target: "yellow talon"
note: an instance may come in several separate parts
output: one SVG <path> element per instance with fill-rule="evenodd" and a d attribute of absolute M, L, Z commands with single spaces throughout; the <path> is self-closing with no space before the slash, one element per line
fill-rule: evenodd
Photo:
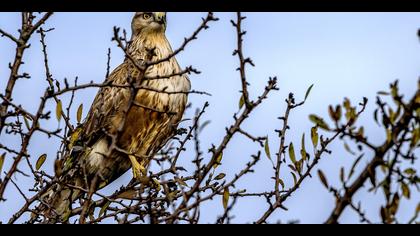
<path fill-rule="evenodd" d="M 146 170 L 137 160 L 135 156 L 129 155 L 130 160 L 132 164 L 133 177 L 139 180 L 142 180 L 144 175 L 146 174 Z"/>

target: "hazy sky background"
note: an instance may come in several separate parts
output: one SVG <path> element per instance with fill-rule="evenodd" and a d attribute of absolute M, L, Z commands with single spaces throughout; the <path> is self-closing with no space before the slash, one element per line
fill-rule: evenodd
<path fill-rule="evenodd" d="M 314 113 L 327 116 L 327 105 L 340 103 L 345 96 L 358 103 L 364 95 L 370 99 L 369 106 L 361 122 L 367 125 L 365 132 L 373 143 L 382 143 L 385 135 L 375 126 L 372 116 L 376 91 L 387 89 L 390 82 L 400 78 L 401 90 L 409 96 L 415 91 L 419 74 L 420 46 L 416 33 L 420 25 L 420 14 L 416 13 L 246 13 L 247 18 L 242 25 L 247 31 L 244 44 L 244 53 L 252 58 L 257 67 L 248 69 L 248 79 L 251 84 L 250 93 L 254 99 L 261 93 L 269 76 L 278 76 L 280 91 L 273 94 L 251 117 L 245 124 L 244 129 L 257 136 L 269 135 L 272 155 L 276 152 L 278 144 L 274 130 L 282 125 L 276 118 L 283 114 L 285 106 L 284 100 L 289 92 L 294 92 L 298 100 L 302 99 L 308 86 L 316 84 L 306 105 L 291 115 L 291 130 L 286 142 L 294 141 L 300 149 L 300 137 L 304 131 L 308 137 L 312 124 L 308 119 L 309 114 Z M 235 31 L 229 21 L 237 16 L 233 13 L 215 13 L 221 21 L 211 23 L 209 29 L 204 32 L 184 51 L 177 58 L 182 67 L 192 65 L 203 73 L 190 77 L 194 89 L 209 92 L 213 96 L 190 95 L 194 107 L 200 107 L 207 100 L 211 105 L 204 118 L 213 121 L 202 134 L 202 146 L 205 151 L 213 143 L 218 145 L 225 132 L 225 127 L 233 122 L 232 116 L 238 109 L 240 83 L 238 74 L 235 70 L 238 64 L 236 57 L 231 57 L 236 45 Z M 132 13 L 56 13 L 43 28 L 55 27 L 54 31 L 48 33 L 47 38 L 51 72 L 56 79 L 62 80 L 66 77 L 71 81 L 78 75 L 80 84 L 91 81 L 102 82 L 106 72 L 107 48 L 112 48 L 111 69 L 123 61 L 123 53 L 111 41 L 113 25 L 129 30 Z M 296 220 L 305 223 L 322 223 L 331 212 L 334 200 L 316 177 L 305 181 L 301 188 L 285 204 L 289 211 L 279 210 L 270 218 L 270 222 Z M 31 41 L 32 46 L 26 53 L 22 70 L 31 74 L 32 79 L 18 82 L 15 93 L 15 102 L 35 108 L 46 84 L 38 34 Z M 240 169 L 261 148 L 238 134 L 224 154 L 223 164 L 218 171 L 230 173 L 229 178 Z M 167 35 L 174 49 L 178 48 L 185 37 L 190 36 L 206 13 L 168 13 L 168 24 Z M 337 177 L 342 164 L 348 168 L 355 159 L 344 151 L 342 142 L 338 141 L 331 146 L 333 154 L 322 158 L 319 167 L 323 169 L 332 184 Z M 268 159 L 264 159 L 257 165 L 256 173 L 242 180 L 238 188 L 248 188 L 250 192 L 272 188 L 272 167 Z M 264 199 L 239 200 L 234 222 L 251 222 L 259 218 L 267 207 Z M 31 152 L 35 157 L 43 153 L 49 153 L 49 159 L 43 168 L 50 171 L 59 143 L 55 140 L 48 140 L 41 134 L 31 144 Z M 14 45 L 5 38 L 0 38 L 0 88 L 3 92 L 9 71 L 7 66 L 14 56 Z M 6 195 L 10 201 L 0 204 L 0 221 L 7 220 L 24 202 L 11 184 Z M 357 194 L 355 200 L 362 200 L 368 216 L 377 221 L 379 217 L 377 201 L 383 197 L 380 191 L 375 197 L 362 191 Z M 15 34 L 20 22 L 20 15 L 16 13 L 0 13 L 0 28 Z M 213 223 L 216 217 L 224 211 L 219 197 L 214 202 L 203 207 L 203 223 Z M 76 99 L 74 109 L 81 103 L 85 103 L 84 116 L 96 93 L 96 88 L 81 91 Z M 403 200 L 401 206 L 402 219 L 408 220 L 413 214 L 413 206 Z M 340 219 L 345 223 L 358 222 L 358 215 L 347 209 Z M 131 179 L 131 171 L 104 191 L 111 191 Z M 194 157 L 192 152 L 187 152 L 182 158 L 186 164 Z M 18 175 L 18 180 L 30 187 L 33 181 Z M 293 181 L 289 173 L 284 172 L 283 180 L 290 185 Z M 1 143 L 19 145 L 15 140 L 2 138 Z M 190 109 L 185 116 L 190 118 L 196 109 Z M 51 122 L 51 130 L 59 125 Z M 10 161 L 5 164 L 3 170 L 8 169 Z M 419 199 L 418 191 L 411 197 Z"/>

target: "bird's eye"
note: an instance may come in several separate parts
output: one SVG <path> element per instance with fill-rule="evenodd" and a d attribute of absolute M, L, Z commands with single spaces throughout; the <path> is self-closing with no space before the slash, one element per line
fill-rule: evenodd
<path fill-rule="evenodd" d="M 143 15 L 143 19 L 147 20 L 151 18 L 152 16 L 152 15 L 148 13 L 144 13 Z"/>

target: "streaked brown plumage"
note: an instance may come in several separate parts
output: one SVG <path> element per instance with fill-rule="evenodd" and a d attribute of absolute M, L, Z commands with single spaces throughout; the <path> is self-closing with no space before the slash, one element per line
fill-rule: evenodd
<path fill-rule="evenodd" d="M 190 89 L 190 82 L 186 76 L 175 76 L 165 79 L 145 80 L 141 85 L 150 89 L 142 89 L 138 90 L 133 104 L 126 114 L 124 111 L 128 106 L 131 94 L 130 89 L 118 87 L 102 87 L 98 93 L 83 125 L 80 129 L 81 133 L 78 143 L 72 152 L 64 162 L 64 170 L 62 180 L 66 183 L 78 186 L 85 186 L 81 169 L 86 172 L 88 181 L 92 181 L 96 176 L 98 181 L 95 189 L 102 188 L 120 176 L 132 167 L 135 178 L 141 176 L 153 155 L 164 145 L 175 131 L 177 126 L 181 119 L 187 103 L 187 93 Z M 132 36 L 128 51 L 131 57 L 141 62 L 146 60 L 147 51 L 154 48 L 154 54 L 152 61 L 168 57 L 173 52 L 165 35 L 166 23 L 166 14 L 161 12 L 147 13 L 140 12 L 135 14 L 132 23 Z M 51 203 L 54 209 L 47 214 L 54 214 L 61 220 L 65 219 L 68 214 L 71 203 L 80 195 L 80 191 L 74 191 L 64 186 L 54 186 L 53 190 L 43 197 L 46 201 Z M 129 78 L 138 78 L 139 71 L 128 58 L 113 71 L 105 82 L 122 85 L 130 84 Z M 176 60 L 173 56 L 168 60 L 148 68 L 145 74 L 146 78 L 169 75 L 182 71 Z"/>

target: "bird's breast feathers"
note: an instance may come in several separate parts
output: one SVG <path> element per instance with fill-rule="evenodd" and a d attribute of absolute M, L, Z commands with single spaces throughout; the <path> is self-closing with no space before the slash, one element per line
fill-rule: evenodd
<path fill-rule="evenodd" d="M 145 78 L 154 78 L 143 82 L 143 86 L 151 89 L 154 91 L 147 90 L 141 91 L 140 89 L 139 93 L 145 93 L 152 99 L 164 107 L 168 107 L 171 112 L 180 112 L 179 108 L 183 107 L 187 101 L 187 94 L 191 87 L 190 82 L 186 75 L 178 75 L 167 78 L 156 78 L 159 77 L 165 77 L 182 71 L 175 57 L 172 57 L 167 60 L 148 68 L 145 74 Z M 145 54 L 145 48 L 153 48 L 155 56 L 151 59 L 154 61 L 168 58 L 173 52 L 169 43 L 164 35 L 151 35 L 144 39 L 140 37 L 132 43 L 133 49 L 134 57 L 140 58 L 144 58 Z M 138 97 L 144 97 L 142 94 Z M 138 49 L 142 47 L 142 51 Z"/>
<path fill-rule="evenodd" d="M 146 70 L 142 84 L 135 97 L 135 104 L 125 116 L 123 109 L 128 103 L 130 95 L 130 90 L 115 87 L 103 88 L 95 100 L 91 114 L 87 120 L 88 134 L 95 133 L 91 131 L 105 129 L 108 134 L 115 134 L 122 123 L 124 127 L 118 138 L 118 147 L 130 153 L 134 152 L 139 155 L 150 155 L 157 151 L 170 137 L 181 119 L 187 103 L 187 95 L 191 88 L 190 81 L 186 75 L 169 76 L 178 73 L 182 71 L 174 56 L 173 57 L 158 64 L 151 66 Z M 88 164 L 100 173 L 105 178 L 113 178 L 117 176 L 128 167 L 129 159 L 109 150 L 110 143 L 102 138 L 92 145 L 88 157 Z M 155 55 L 152 60 L 158 60 L 169 57 L 173 51 L 164 35 L 160 37 L 143 39 L 140 37 L 134 40 L 130 46 L 129 53 L 136 59 L 141 61 L 149 48 L 154 48 Z M 109 79 L 117 84 L 127 84 L 129 77 L 135 78 L 138 73 L 128 59 L 123 64 L 114 70 Z"/>

